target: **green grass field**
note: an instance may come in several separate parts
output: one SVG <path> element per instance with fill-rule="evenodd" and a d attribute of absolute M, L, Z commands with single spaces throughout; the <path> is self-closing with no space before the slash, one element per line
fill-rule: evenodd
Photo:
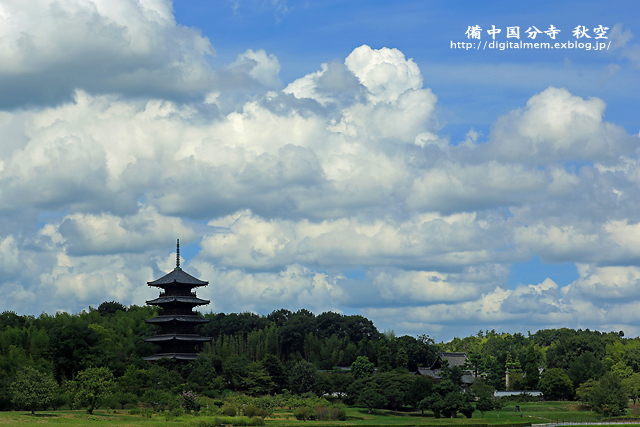
<path fill-rule="evenodd" d="M 424 425 L 477 424 L 486 424 L 495 425 L 528 422 L 535 424 L 541 424 L 553 422 L 575 422 L 600 421 L 599 416 L 571 402 L 537 402 L 533 403 L 511 403 L 500 412 L 500 416 L 494 411 L 485 413 L 484 419 L 477 410 L 470 420 L 459 415 L 457 419 L 435 419 L 431 413 L 423 415 L 419 412 L 400 411 L 396 414 L 392 411 L 381 410 L 369 415 L 366 409 L 353 407 L 347 408 L 347 421 L 328 422 L 324 421 L 308 421 L 304 422 L 296 420 L 291 411 L 279 410 L 265 421 L 267 427 L 328 425 L 343 426 L 347 425 L 362 426 Z M 214 417 L 203 415 L 198 416 L 186 415 L 171 419 L 160 413 L 155 413 L 149 418 L 142 415 L 132 415 L 126 410 L 114 411 L 96 410 L 92 416 L 83 411 L 69 411 L 60 410 L 36 412 L 34 416 L 26 411 L 0 412 L 0 427 L 21 426 L 28 425 L 70 427 L 82 426 L 155 427 L 165 426 L 170 427 L 187 426 L 196 427 L 204 421 L 212 422 Z M 629 407 L 626 418 L 635 417 L 640 418 L 640 405 Z M 515 409 L 516 404 L 520 406 L 523 415 Z"/>

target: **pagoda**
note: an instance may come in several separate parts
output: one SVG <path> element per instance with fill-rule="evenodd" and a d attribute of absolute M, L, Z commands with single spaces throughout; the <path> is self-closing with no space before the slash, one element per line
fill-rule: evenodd
<path fill-rule="evenodd" d="M 177 244 L 177 255 L 176 268 L 168 274 L 154 281 L 147 282 L 148 286 L 157 287 L 162 289 L 158 298 L 146 302 L 146 304 L 160 307 L 160 312 L 157 317 L 145 320 L 146 323 L 157 325 L 160 329 L 156 336 L 144 339 L 144 341 L 159 345 L 159 352 L 143 359 L 149 361 L 153 361 L 164 358 L 183 360 L 196 360 L 197 347 L 203 343 L 210 342 L 211 338 L 202 336 L 196 333 L 195 328 L 199 325 L 211 321 L 201 317 L 192 310 L 195 306 L 208 305 L 210 301 L 197 298 L 196 293 L 191 289 L 202 286 L 207 286 L 208 282 L 199 280 L 183 271 L 180 266 L 179 238 Z"/>

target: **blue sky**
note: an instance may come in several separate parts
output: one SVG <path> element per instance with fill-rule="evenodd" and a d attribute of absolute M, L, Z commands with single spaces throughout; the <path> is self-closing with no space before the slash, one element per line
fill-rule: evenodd
<path fill-rule="evenodd" d="M 510 332 L 562 327 L 624 331 L 627 336 L 639 335 L 640 282 L 640 166 L 638 162 L 640 86 L 639 8 L 636 1 L 505 2 L 226 0 L 217 1 L 103 0 L 0 2 L 0 231 L 1 309 L 33 314 L 83 310 L 107 300 L 141 305 L 155 293 L 144 285 L 175 266 L 175 239 L 181 238 L 184 269 L 212 284 L 200 293 L 213 302 L 205 310 L 267 313 L 280 308 L 364 314 L 381 329 L 445 340 L 487 329 Z M 577 46 L 564 49 L 490 49 L 488 43 L 530 42 L 527 31 L 534 26 L 541 31 L 535 41 Z M 595 43 L 598 28 L 606 50 L 579 48 L 578 43 Z M 481 27 L 480 39 L 466 37 L 470 26 Z M 461 49 L 458 43 L 480 43 L 481 49 Z M 519 27 L 519 38 L 507 36 L 507 27 Z M 553 40 L 545 33 L 552 25 L 560 31 Z M 573 35 L 579 25 L 591 38 Z M 494 38 L 486 30 L 501 29 Z"/>

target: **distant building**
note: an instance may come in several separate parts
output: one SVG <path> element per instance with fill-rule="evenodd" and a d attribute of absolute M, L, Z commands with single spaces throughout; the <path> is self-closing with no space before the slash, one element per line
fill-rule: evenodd
<path fill-rule="evenodd" d="M 450 367 L 459 367 L 463 369 L 462 381 L 465 388 L 473 383 L 475 376 L 473 370 L 465 369 L 465 366 L 469 360 L 466 352 L 440 352 L 435 362 L 432 364 L 430 368 L 418 368 L 415 374 L 439 379 L 440 377 L 442 366 L 444 361 L 447 361 Z"/>
<path fill-rule="evenodd" d="M 529 396 L 541 398 L 544 394 L 540 391 L 524 391 L 520 390 L 504 391 L 500 391 L 496 390 L 494 393 L 495 398 L 504 397 L 522 395 L 527 395 Z"/>
<path fill-rule="evenodd" d="M 144 360 L 153 361 L 164 358 L 183 360 L 192 360 L 196 359 L 198 347 L 204 343 L 211 342 L 211 338 L 198 335 L 195 331 L 196 326 L 211 321 L 197 315 L 192 309 L 197 306 L 207 305 L 210 301 L 197 298 L 196 293 L 191 289 L 202 286 L 207 286 L 208 282 L 199 280 L 183 271 L 180 267 L 179 239 L 177 245 L 177 258 L 176 267 L 173 271 L 159 279 L 147 283 L 148 286 L 157 287 L 163 290 L 158 298 L 145 302 L 149 305 L 154 305 L 160 307 L 160 312 L 157 317 L 145 320 L 146 323 L 157 325 L 160 330 L 156 336 L 144 339 L 144 341 L 159 345 L 159 351 L 152 356 L 145 357 Z"/>

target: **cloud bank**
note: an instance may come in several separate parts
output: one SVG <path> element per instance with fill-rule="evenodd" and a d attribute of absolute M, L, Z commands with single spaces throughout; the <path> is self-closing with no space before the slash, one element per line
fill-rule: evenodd
<path fill-rule="evenodd" d="M 249 49 L 230 64 L 212 68 L 209 60 L 216 50 L 197 30 L 176 25 L 169 1 L 95 1 L 61 2 L 39 0 L 37 9 L 18 2 L 4 2 L 0 10 L 0 141 L 0 251 L 1 289 L 6 297 L 0 308 L 25 313 L 77 311 L 113 298 L 125 304 L 142 304 L 155 293 L 144 285 L 173 268 L 175 238 L 197 251 L 184 269 L 212 283 L 200 295 L 213 301 L 210 310 L 268 312 L 280 308 L 359 312 L 371 318 L 379 328 L 446 339 L 466 329 L 529 330 L 557 326 L 624 329 L 637 334 L 640 247 L 638 137 L 603 119 L 607 105 L 599 98 L 586 99 L 554 86 L 532 95 L 526 104 L 497 118 L 487 138 L 471 131 L 466 141 L 450 141 L 438 120 L 438 99 L 415 62 L 398 49 L 358 46 L 346 58 L 319 64 L 318 70 L 285 85 L 279 80 L 280 63 L 273 53 Z M 550 279 L 508 287 L 510 266 L 534 256 L 547 263 L 576 263 L 580 278 L 564 287 Z"/>

